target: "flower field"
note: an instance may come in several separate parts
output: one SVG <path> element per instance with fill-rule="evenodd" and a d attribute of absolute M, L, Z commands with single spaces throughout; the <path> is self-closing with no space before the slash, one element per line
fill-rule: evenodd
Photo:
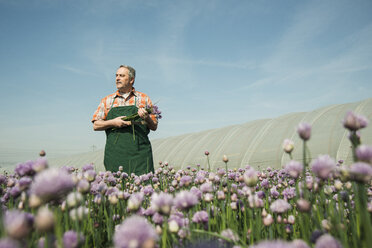
<path fill-rule="evenodd" d="M 345 164 L 325 154 L 309 161 L 306 143 L 311 137 L 311 125 L 300 122 L 297 131 L 303 142 L 303 161 L 292 160 L 280 170 L 267 169 L 259 171 L 248 165 L 243 168 L 233 168 L 226 155 L 222 159 L 226 167 L 210 170 L 209 152 L 205 151 L 205 166 L 197 165 L 176 171 L 168 162 L 160 162 L 155 172 L 143 175 L 129 175 L 120 169 L 116 172 L 97 172 L 90 163 L 79 169 L 70 167 L 48 168 L 47 160 L 42 158 L 17 165 L 13 174 L 0 175 L 0 187 L 2 209 L 0 215 L 0 247 L 126 247 L 130 248 L 171 247 L 321 247 L 372 247 L 372 146 L 361 144 L 359 130 L 367 126 L 368 122 L 365 117 L 348 112 L 342 124 L 351 132 L 349 136 L 354 156 L 354 164 Z M 283 150 L 291 157 L 294 143 L 287 139 L 283 143 Z"/>

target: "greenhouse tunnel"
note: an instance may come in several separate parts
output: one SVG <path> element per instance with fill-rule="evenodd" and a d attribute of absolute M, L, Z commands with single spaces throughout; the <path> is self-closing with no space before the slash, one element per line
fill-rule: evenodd
<path fill-rule="evenodd" d="M 311 138 L 307 143 L 310 160 L 321 154 L 328 154 L 337 161 L 342 160 L 347 164 L 352 163 L 352 155 L 351 144 L 348 138 L 349 132 L 342 126 L 342 121 L 349 110 L 364 116 L 369 120 L 372 120 L 372 97 L 359 102 L 331 105 L 308 112 L 293 113 L 270 119 L 262 119 L 216 129 L 166 138 L 152 140 L 155 169 L 160 161 L 166 162 L 175 169 L 182 169 L 188 166 L 195 167 L 199 164 L 203 168 L 208 168 L 207 157 L 204 152 L 209 151 L 209 162 L 212 169 L 224 168 L 223 155 L 227 155 L 229 168 L 237 168 L 249 165 L 259 170 L 268 167 L 279 169 L 291 159 L 283 150 L 282 145 L 285 139 L 290 139 L 294 142 L 293 159 L 302 161 L 303 142 L 299 137 L 296 130 L 297 125 L 302 122 L 306 122 L 312 125 Z M 49 159 L 49 165 L 58 167 L 66 165 L 79 167 L 92 162 L 99 171 L 104 170 L 103 161 L 103 149 L 93 152 Z M 362 144 L 372 145 L 372 128 L 370 125 L 360 131 Z"/>

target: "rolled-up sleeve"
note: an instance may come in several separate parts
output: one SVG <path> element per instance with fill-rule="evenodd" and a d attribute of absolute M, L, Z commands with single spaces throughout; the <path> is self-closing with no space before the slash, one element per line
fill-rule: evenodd
<path fill-rule="evenodd" d="M 106 112 L 106 108 L 104 99 L 102 99 L 95 112 L 92 119 L 92 122 L 99 120 L 105 120 L 106 118 L 107 113 Z"/>

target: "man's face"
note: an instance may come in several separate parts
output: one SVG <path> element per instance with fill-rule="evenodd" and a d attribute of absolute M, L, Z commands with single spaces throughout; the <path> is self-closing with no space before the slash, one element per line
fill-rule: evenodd
<path fill-rule="evenodd" d="M 129 70 L 126 68 L 122 67 L 118 69 L 116 73 L 116 85 L 118 90 L 124 91 L 126 92 L 131 89 L 133 84 L 134 80 L 129 77 Z"/>

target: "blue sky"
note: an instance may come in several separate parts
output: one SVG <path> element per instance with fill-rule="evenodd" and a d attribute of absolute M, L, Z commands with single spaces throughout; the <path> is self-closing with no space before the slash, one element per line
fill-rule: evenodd
<path fill-rule="evenodd" d="M 39 150 L 46 149 L 48 155 L 56 155 L 92 151 L 92 145 L 102 149 L 105 141 L 104 132 L 93 132 L 90 120 L 101 98 L 115 91 L 114 74 L 119 64 L 132 65 L 137 71 L 135 86 L 137 90 L 147 93 L 163 112 L 163 117 L 156 132 L 151 134 L 151 139 L 161 138 L 251 121 L 257 119 L 276 117 L 286 113 L 308 111 L 324 106 L 363 100 L 372 96 L 372 1 L 367 0 L 303 1 L 292 0 L 280 1 L 233 1 L 217 1 L 134 0 L 130 1 L 108 0 L 75 1 L 29 0 L 8 1 L 0 0 L 0 136 L 0 148 L 3 152 L 3 160 L 15 155 L 20 159 L 22 155 L 37 154 Z"/>

